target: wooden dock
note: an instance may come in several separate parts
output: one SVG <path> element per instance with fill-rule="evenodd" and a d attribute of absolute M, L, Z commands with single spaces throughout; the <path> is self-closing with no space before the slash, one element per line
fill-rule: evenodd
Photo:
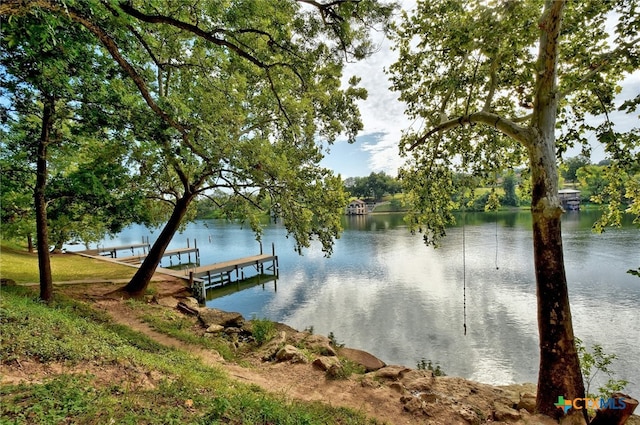
<path fill-rule="evenodd" d="M 189 263 L 191 263 L 191 254 L 194 254 L 194 262 L 199 264 L 199 249 L 196 247 L 188 248 L 181 248 L 164 251 L 163 257 L 170 257 L 177 256 L 180 263 L 182 260 L 182 256 L 186 255 Z M 119 261 L 128 263 L 132 264 L 136 264 L 140 263 L 147 257 L 147 253 L 141 255 L 136 255 L 125 257 L 120 258 Z"/>
<path fill-rule="evenodd" d="M 98 247 L 97 250 L 98 255 L 105 256 L 109 256 L 112 258 L 117 258 L 117 252 L 124 250 L 131 250 L 131 253 L 134 254 L 136 249 L 142 248 L 144 253 L 146 254 L 150 247 L 148 240 L 146 242 L 124 245 L 108 247 Z"/>
<path fill-rule="evenodd" d="M 278 276 L 278 258 L 275 254 L 275 250 L 272 244 L 272 254 L 262 254 L 262 245 L 260 248 L 261 253 L 257 255 L 196 267 L 188 270 L 189 280 L 192 287 L 196 286 L 202 296 L 205 300 L 207 289 L 218 286 L 223 286 L 235 282 L 245 280 L 244 268 L 253 266 L 259 275 L 264 274 L 265 268 L 265 263 L 271 263 L 271 266 L 267 266 L 265 270 L 271 270 L 274 276 Z"/>
<path fill-rule="evenodd" d="M 147 257 L 150 247 L 149 238 L 143 238 L 143 242 L 139 244 L 133 244 L 110 247 L 98 247 L 97 250 L 98 255 L 105 256 L 109 256 L 114 259 L 117 258 L 117 252 L 124 250 L 131 250 L 131 254 L 135 254 L 135 249 L 143 248 L 143 254 L 131 255 L 129 256 L 118 258 L 118 261 L 129 264 L 136 265 L 141 263 Z M 189 263 L 191 263 L 191 255 L 194 254 L 194 263 L 199 265 L 200 255 L 196 240 L 194 238 L 194 246 L 191 248 L 189 239 L 187 239 L 187 247 L 167 250 L 163 253 L 163 258 L 168 257 L 171 261 L 172 257 L 178 257 L 178 264 L 182 264 L 182 257 L 186 255 Z"/>

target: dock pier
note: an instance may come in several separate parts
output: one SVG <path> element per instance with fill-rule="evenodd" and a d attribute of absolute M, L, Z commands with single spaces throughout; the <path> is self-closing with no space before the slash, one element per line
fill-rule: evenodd
<path fill-rule="evenodd" d="M 142 239 L 142 243 L 137 243 L 117 246 L 109 247 L 97 247 L 97 251 L 98 255 L 105 256 L 109 256 L 114 259 L 117 258 L 117 252 L 124 250 L 131 250 L 131 253 L 134 254 L 136 249 L 142 248 L 145 256 L 150 248 L 149 237 L 145 238 L 143 235 Z"/>
<path fill-rule="evenodd" d="M 183 256 L 186 255 L 189 264 L 191 264 L 191 256 L 194 255 L 194 263 L 199 265 L 200 261 L 200 254 L 197 245 L 197 240 L 194 239 L 194 246 L 191 248 L 189 239 L 187 239 L 187 247 L 168 250 L 164 251 L 163 258 L 168 257 L 172 267 L 173 265 L 172 257 L 177 257 L 178 261 L 181 265 Z M 120 258 L 119 261 L 131 264 L 139 264 L 147 257 L 147 251 L 145 251 L 143 255 L 136 255 Z"/>
<path fill-rule="evenodd" d="M 210 288 L 227 285 L 234 282 L 239 282 L 245 279 L 244 268 L 254 266 L 259 276 L 264 274 L 265 268 L 265 263 L 271 263 L 271 266 L 267 266 L 266 270 L 271 270 L 277 279 L 278 273 L 278 258 L 275 252 L 274 244 L 272 244 L 272 254 L 263 254 L 262 243 L 260 243 L 260 254 L 252 256 L 196 267 L 188 271 L 190 286 L 194 289 L 194 293 L 199 292 L 202 299 L 206 299 L 206 290 Z M 235 280 L 232 279 L 235 273 Z"/>

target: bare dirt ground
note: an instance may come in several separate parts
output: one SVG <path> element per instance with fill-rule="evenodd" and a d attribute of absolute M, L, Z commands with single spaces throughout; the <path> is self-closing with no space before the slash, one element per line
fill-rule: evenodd
<path fill-rule="evenodd" d="M 282 394 L 291 399 L 322 402 L 335 406 L 349 407 L 389 424 L 441 424 L 445 425 L 490 423 L 531 424 L 557 424 L 549 418 L 533 415 L 516 406 L 522 395 L 536 390 L 534 385 L 516 385 L 500 388 L 452 377 L 433 377 L 429 371 L 417 371 L 398 366 L 384 368 L 379 371 L 342 380 L 327 379 L 325 373 L 310 364 L 279 363 L 262 361 L 260 353 L 251 353 L 241 362 L 245 367 L 225 361 L 217 352 L 190 345 L 155 331 L 137 317 L 135 313 L 114 290 L 118 285 L 98 283 L 89 285 L 65 285 L 55 289 L 76 298 L 91 303 L 97 308 L 105 311 L 117 322 L 142 333 L 167 346 L 178 347 L 198 357 L 205 364 L 223 369 L 232 377 L 242 382 L 258 385 L 268 391 Z M 51 374 L 66 372 L 88 372 L 105 381 L 121 378 L 136 386 L 144 387 L 153 386 L 154 378 L 132 367 L 115 367 L 98 364 L 80 364 L 70 369 L 60 365 L 44 365 L 33 362 L 22 362 L 17 369 L 0 365 L 0 374 L 3 382 L 31 381 L 36 382 Z M 168 297 L 177 298 L 189 295 L 182 280 L 159 274 L 152 284 L 156 293 L 155 300 Z"/>

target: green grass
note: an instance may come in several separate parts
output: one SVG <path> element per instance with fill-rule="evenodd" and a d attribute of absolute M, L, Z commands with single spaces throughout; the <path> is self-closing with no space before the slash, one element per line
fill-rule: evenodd
<path fill-rule="evenodd" d="M 56 254 L 51 256 L 51 263 L 53 282 L 100 279 L 126 279 L 132 277 L 136 269 L 72 254 Z M 3 240 L 0 249 L 0 273 L 2 277 L 12 279 L 18 283 L 39 282 L 37 254 L 28 253 L 24 247 Z"/>
<path fill-rule="evenodd" d="M 253 385 L 245 385 L 230 379 L 223 370 L 206 366 L 187 353 L 160 345 L 144 335 L 113 323 L 105 314 L 92 310 L 90 306 L 57 295 L 49 306 L 39 302 L 35 293 L 26 287 L 2 288 L 0 303 L 0 331 L 3 349 L 0 353 L 0 359 L 8 368 L 26 362 L 55 363 L 68 371 L 71 365 L 86 366 L 87 373 L 62 373 L 47 375 L 34 384 L 0 385 L 0 424 L 48 424 L 63 423 L 86 424 L 104 423 L 131 424 L 327 424 L 362 424 L 373 423 L 357 412 L 316 403 L 289 402 L 280 396 L 268 393 Z M 154 377 L 152 385 L 138 385 L 139 377 Z M 107 375 L 99 378 L 98 370 Z"/>
<path fill-rule="evenodd" d="M 158 332 L 168 335 L 185 343 L 216 351 L 227 361 L 232 361 L 236 360 L 236 354 L 232 347 L 231 342 L 223 338 L 217 337 L 210 337 L 198 334 L 195 329 L 200 327 L 198 320 L 194 317 L 185 316 L 175 311 L 162 308 L 156 308 L 143 302 L 137 301 L 132 299 L 127 301 L 133 308 L 142 313 L 140 318 Z"/>

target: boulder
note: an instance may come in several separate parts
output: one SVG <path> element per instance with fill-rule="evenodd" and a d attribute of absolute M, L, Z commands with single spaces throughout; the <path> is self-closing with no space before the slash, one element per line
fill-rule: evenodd
<path fill-rule="evenodd" d="M 223 326 L 215 324 L 213 324 L 207 328 L 205 332 L 208 333 L 219 333 L 223 331 L 224 331 L 225 328 Z"/>
<path fill-rule="evenodd" d="M 185 297 L 183 300 L 184 303 L 188 306 L 192 308 L 197 308 L 199 307 L 199 303 L 197 299 L 193 297 Z"/>
<path fill-rule="evenodd" d="M 520 399 L 517 405 L 518 410 L 523 409 L 530 413 L 534 413 L 536 405 L 536 395 L 531 393 L 523 393 L 520 395 Z"/>
<path fill-rule="evenodd" d="M 232 327 L 241 328 L 244 322 L 244 318 L 240 313 L 234 312 L 226 312 L 218 309 L 200 308 L 198 311 L 198 317 L 203 326 L 207 328 L 214 324 L 225 327 Z"/>
<path fill-rule="evenodd" d="M 277 361 L 281 362 L 285 361 L 289 361 L 292 363 L 307 363 L 307 360 L 303 353 L 295 347 L 291 345 L 286 345 L 277 352 L 275 357 Z"/>
<path fill-rule="evenodd" d="M 339 379 L 344 378 L 346 377 L 344 368 L 343 368 L 342 364 L 338 362 L 338 363 L 331 365 L 327 371 L 326 372 L 326 376 L 331 379 Z"/>
<path fill-rule="evenodd" d="M 340 361 L 335 357 L 320 357 L 315 359 L 312 363 L 312 365 L 316 368 L 326 372 L 327 371 L 333 366 L 336 365 L 340 365 Z"/>
<path fill-rule="evenodd" d="M 400 380 L 404 374 L 412 370 L 404 366 L 391 365 L 393 366 L 386 366 L 374 372 L 373 373 L 375 378 L 386 380 L 392 380 L 390 381 Z"/>
<path fill-rule="evenodd" d="M 518 422 L 521 418 L 521 413 L 503 404 L 496 404 L 494 408 L 493 416 L 496 421 L 505 422 Z"/>
<path fill-rule="evenodd" d="M 459 409 L 457 413 L 469 424 L 474 425 L 480 425 L 483 421 L 480 417 L 477 411 L 468 406 L 464 406 Z"/>
<path fill-rule="evenodd" d="M 405 388 L 409 391 L 416 392 L 428 392 L 432 387 L 434 383 L 435 379 L 432 372 L 427 370 L 410 370 L 403 373 L 400 379 Z"/>
<path fill-rule="evenodd" d="M 367 352 L 361 350 L 349 348 L 341 348 L 337 351 L 339 355 L 355 363 L 360 365 L 365 368 L 366 372 L 376 371 L 387 366 L 384 362 Z"/>
<path fill-rule="evenodd" d="M 298 335 L 291 338 L 295 341 L 299 341 L 304 347 L 316 353 L 327 356 L 336 356 L 337 354 L 335 349 L 331 345 L 330 339 L 321 335 L 309 334 L 303 334 L 302 340 L 297 337 L 301 334 L 299 332 Z"/>

